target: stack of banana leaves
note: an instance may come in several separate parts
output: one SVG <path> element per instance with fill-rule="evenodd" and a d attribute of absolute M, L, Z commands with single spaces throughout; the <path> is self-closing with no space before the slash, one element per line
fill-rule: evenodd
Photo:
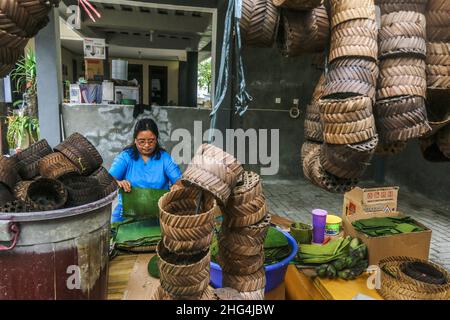
<path fill-rule="evenodd" d="M 407 216 L 402 217 L 382 217 L 358 220 L 352 223 L 355 229 L 368 235 L 372 237 L 384 236 L 402 233 L 419 232 L 424 230 L 422 227 L 418 226 L 414 220 Z"/>
<path fill-rule="evenodd" d="M 368 268 L 367 253 L 367 246 L 357 238 L 346 237 L 337 240 L 331 241 L 324 245 L 315 244 L 307 245 L 304 244 L 300 245 L 296 260 L 297 263 L 305 265 L 316 265 L 316 272 L 319 277 L 327 277 L 331 279 L 338 278 L 346 280 L 354 279 L 363 273 Z"/>

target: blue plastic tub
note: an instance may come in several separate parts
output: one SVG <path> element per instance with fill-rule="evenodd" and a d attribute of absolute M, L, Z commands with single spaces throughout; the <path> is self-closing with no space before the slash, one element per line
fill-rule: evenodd
<path fill-rule="evenodd" d="M 269 292 L 279 286 L 284 280 L 285 275 L 289 262 L 293 259 L 297 252 L 298 246 L 295 240 L 289 233 L 277 229 L 284 234 L 288 241 L 288 242 L 292 249 L 290 255 L 283 260 L 275 264 L 271 265 L 265 266 L 266 282 L 265 292 Z M 218 288 L 222 287 L 222 272 L 221 267 L 217 264 L 211 261 L 210 279 L 210 283 L 214 288 Z"/>

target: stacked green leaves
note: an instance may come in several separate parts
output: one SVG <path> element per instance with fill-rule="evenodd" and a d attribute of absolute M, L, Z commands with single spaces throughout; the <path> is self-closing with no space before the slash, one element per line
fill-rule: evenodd
<path fill-rule="evenodd" d="M 402 217 L 392 217 L 374 218 L 358 220 L 352 223 L 355 229 L 372 237 L 386 236 L 391 235 L 404 233 L 417 232 L 424 231 L 423 227 L 419 226 L 414 220 L 407 216 Z"/>

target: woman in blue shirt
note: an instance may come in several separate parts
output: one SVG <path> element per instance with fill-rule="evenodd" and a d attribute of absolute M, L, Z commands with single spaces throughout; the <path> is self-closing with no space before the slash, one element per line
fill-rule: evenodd
<path fill-rule="evenodd" d="M 158 141 L 159 133 L 156 123 L 151 119 L 141 119 L 136 123 L 133 136 L 134 140 L 132 144 L 124 149 L 115 159 L 109 172 L 117 181 L 120 188 L 127 192 L 131 192 L 131 188 L 135 187 L 159 189 L 165 189 L 169 190 L 169 186 L 177 186 L 181 185 L 181 172 L 178 166 L 174 161 L 170 154 L 165 151 L 160 145 Z M 112 222 L 120 222 L 124 220 L 122 214 L 122 200 L 119 194 L 118 204 L 113 213 L 112 218 Z"/>

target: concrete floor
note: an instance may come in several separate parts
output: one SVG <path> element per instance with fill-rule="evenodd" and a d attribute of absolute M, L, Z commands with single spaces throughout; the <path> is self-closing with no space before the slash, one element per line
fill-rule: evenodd
<path fill-rule="evenodd" d="M 341 215 L 343 203 L 343 196 L 339 194 L 335 194 L 329 193 L 315 186 L 303 179 L 297 180 L 263 180 L 264 192 L 268 200 L 269 209 L 278 215 L 283 216 L 295 221 L 300 221 L 306 223 L 311 223 L 311 210 L 314 208 L 320 208 L 328 210 L 328 212 Z M 399 211 L 414 218 L 428 227 L 432 230 L 432 235 L 430 255 L 429 259 L 443 266 L 450 271 L 450 204 L 434 201 L 427 198 L 422 195 L 400 188 L 399 194 L 398 205 Z M 362 183 L 361 186 L 374 186 L 370 183 Z"/>

